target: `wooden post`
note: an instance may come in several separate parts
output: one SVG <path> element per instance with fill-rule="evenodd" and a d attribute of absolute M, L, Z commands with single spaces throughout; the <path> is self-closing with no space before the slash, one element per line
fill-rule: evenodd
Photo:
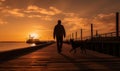
<path fill-rule="evenodd" d="M 70 35 L 70 40 L 71 38 L 71 33 Z"/>
<path fill-rule="evenodd" d="M 74 39 L 74 33 L 72 33 L 72 39 Z"/>
<path fill-rule="evenodd" d="M 93 37 L 93 24 L 91 24 L 91 40 Z"/>
<path fill-rule="evenodd" d="M 99 35 L 97 29 L 96 32 L 96 37 L 100 36 Z"/>
<path fill-rule="evenodd" d="M 82 35 L 82 29 L 80 31 L 81 40 L 82 42 L 82 37 L 83 33 Z"/>
<path fill-rule="evenodd" d="M 119 37 L 119 12 L 116 12 L 116 37 Z M 119 44 L 117 44 L 114 52 L 112 53 L 115 53 L 115 56 L 120 56 L 120 55 L 119 51 L 120 53 Z"/>
<path fill-rule="evenodd" d="M 120 13 L 116 12 L 116 37 L 119 37 L 119 14 Z"/>
<path fill-rule="evenodd" d="M 77 31 L 76 33 L 76 41 L 77 39 Z"/>

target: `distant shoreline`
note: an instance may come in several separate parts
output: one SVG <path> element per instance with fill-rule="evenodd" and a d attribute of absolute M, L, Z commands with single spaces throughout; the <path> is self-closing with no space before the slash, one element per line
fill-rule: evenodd
<path fill-rule="evenodd" d="M 26 41 L 0 41 L 0 43 L 26 43 Z M 54 42 L 54 40 L 43 40 L 40 42 L 49 42 L 47 41 L 51 42 Z"/>
<path fill-rule="evenodd" d="M 0 41 L 0 43 L 27 43 L 24 41 Z"/>

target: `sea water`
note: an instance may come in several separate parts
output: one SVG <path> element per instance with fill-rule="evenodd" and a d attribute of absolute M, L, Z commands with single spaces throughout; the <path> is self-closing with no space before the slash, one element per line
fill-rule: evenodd
<path fill-rule="evenodd" d="M 14 49 L 27 48 L 30 46 L 33 46 L 33 43 L 32 45 L 25 43 L 0 43 L 0 52 L 12 50 Z"/>

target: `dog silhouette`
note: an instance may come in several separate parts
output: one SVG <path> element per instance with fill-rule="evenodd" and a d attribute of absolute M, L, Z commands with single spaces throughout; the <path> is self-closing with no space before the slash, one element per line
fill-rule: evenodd
<path fill-rule="evenodd" d="M 86 51 L 85 44 L 84 42 L 79 42 L 79 43 L 74 41 L 74 39 L 70 39 L 70 43 L 72 47 L 72 48 L 69 52 L 75 51 L 73 52 L 76 53 L 76 48 L 80 48 L 81 49 L 81 53 L 85 53 L 86 55 Z"/>

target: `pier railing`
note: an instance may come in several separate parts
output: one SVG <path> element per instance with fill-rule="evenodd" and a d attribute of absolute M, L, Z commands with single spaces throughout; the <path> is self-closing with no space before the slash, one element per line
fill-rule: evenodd
<path fill-rule="evenodd" d="M 102 34 L 98 36 L 95 35 L 95 37 L 94 35 L 92 39 L 90 36 L 86 37 L 85 36 L 83 40 L 78 39 L 76 40 L 77 39 L 73 40 L 76 42 L 74 43 L 80 44 L 81 47 L 84 47 L 90 50 L 95 51 L 102 53 L 107 54 L 114 56 L 120 57 L 120 36 L 118 37 L 115 36 L 116 33 L 114 32 L 110 32 L 112 33 L 108 33 Z M 67 43 L 70 44 L 70 42 L 71 41 L 67 40 Z M 81 46 L 82 42 L 84 45 Z"/>
<path fill-rule="evenodd" d="M 102 53 L 109 54 L 115 56 L 120 56 L 120 36 L 119 32 L 120 34 L 119 27 L 120 29 L 119 24 L 119 14 L 117 11 L 116 16 L 116 31 L 114 32 L 106 33 L 102 34 L 98 34 L 98 30 L 96 30 L 96 35 L 92 35 L 94 34 L 94 31 L 93 26 L 94 28 L 93 24 L 91 24 L 91 28 L 90 32 L 91 30 L 91 35 L 89 36 L 85 36 L 84 38 L 82 28 L 80 31 L 80 36 L 78 39 L 78 34 L 76 31 L 75 34 L 73 33 L 68 36 L 70 37 L 67 37 L 66 41 L 64 42 L 69 43 L 71 42 L 68 40 L 73 39 L 74 39 L 75 42 L 79 44 L 84 43 L 82 44 L 86 44 L 82 47 L 86 47 L 88 49 L 96 51 Z"/>

